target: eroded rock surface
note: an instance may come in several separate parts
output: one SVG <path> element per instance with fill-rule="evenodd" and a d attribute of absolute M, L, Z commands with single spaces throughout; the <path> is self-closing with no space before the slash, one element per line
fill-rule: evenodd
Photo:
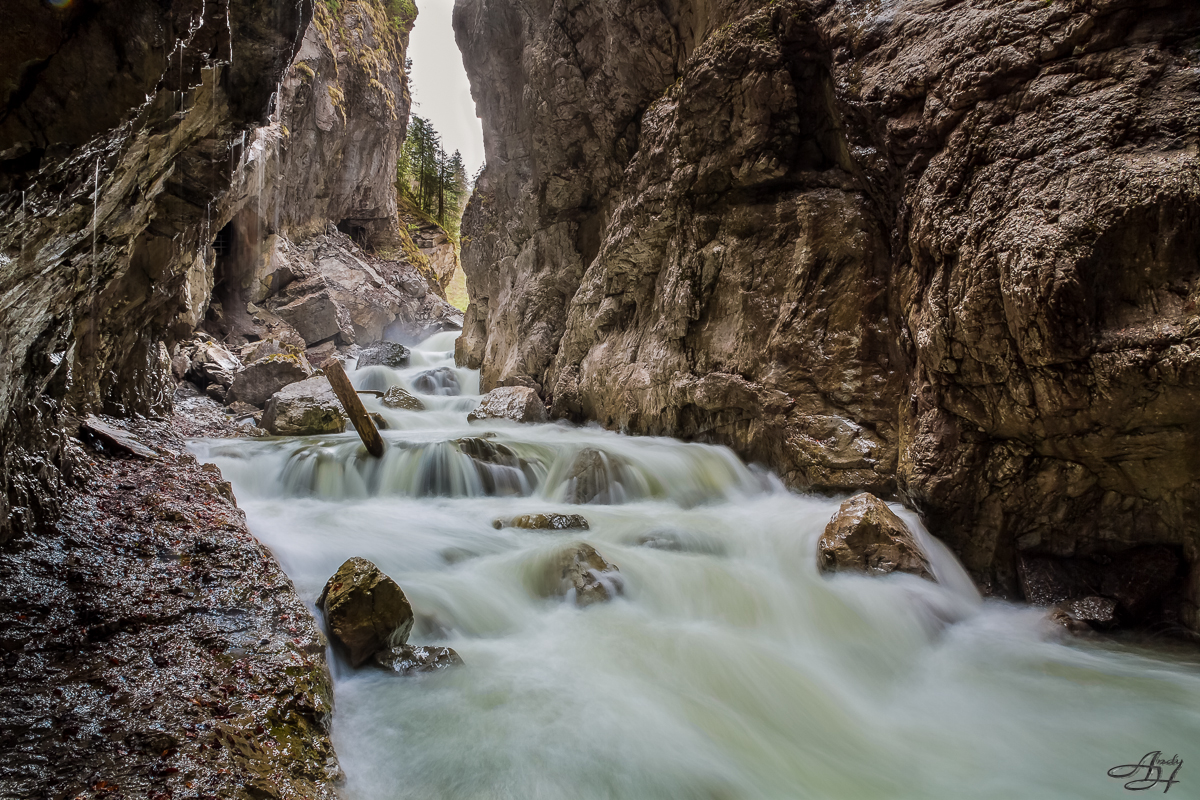
<path fill-rule="evenodd" d="M 793 487 L 903 494 L 988 592 L 1018 597 L 1017 554 L 1121 557 L 1135 545 L 1180 547 L 1190 571 L 1181 615 L 1200 630 L 1200 463 L 1195 459 L 1200 389 L 1200 94 L 1194 90 L 1200 8 L 1188 3 L 1074 2 L 857 3 L 814 0 L 654 4 L 632 0 L 582 4 L 464 0 L 456 7 L 455 26 L 484 126 L 488 162 L 464 218 L 463 262 L 472 295 L 457 358 L 482 370 L 483 389 L 518 383 L 536 388 L 557 415 L 638 433 L 679 435 L 721 442 L 777 470 Z"/>
<path fill-rule="evenodd" d="M 331 636 L 345 651 L 352 666 L 359 666 L 381 650 L 404 645 L 415 621 L 412 609 L 402 589 L 369 560 L 355 557 L 346 561 L 328 581 L 317 603 L 324 613 L 327 627 Z"/>
<path fill-rule="evenodd" d="M 895 572 L 903 572 L 934 580 L 927 558 L 902 520 L 897 517 L 885 503 L 869 493 L 861 493 L 845 500 L 828 524 L 818 543 L 818 563 L 823 572 L 855 571 L 880 575 Z"/>

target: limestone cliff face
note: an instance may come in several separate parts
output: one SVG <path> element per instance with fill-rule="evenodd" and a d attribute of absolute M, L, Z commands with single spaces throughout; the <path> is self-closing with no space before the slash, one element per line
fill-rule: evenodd
<path fill-rule="evenodd" d="M 463 263 L 472 296 L 458 358 L 483 370 L 485 387 L 520 383 L 538 388 L 558 416 L 599 421 L 634 433 L 666 433 L 723 442 L 777 469 L 798 488 L 898 490 L 991 592 L 1020 596 L 1018 569 L 1029 559 L 1105 559 L 1144 544 L 1165 545 L 1180 566 L 1160 591 L 1194 630 L 1200 590 L 1200 351 L 1200 8 L 1191 3 L 1076 0 L 1070 2 L 781 0 L 771 3 L 536 2 L 518 7 L 495 0 L 459 0 L 454 21 L 484 125 L 488 164 L 463 222 Z"/>

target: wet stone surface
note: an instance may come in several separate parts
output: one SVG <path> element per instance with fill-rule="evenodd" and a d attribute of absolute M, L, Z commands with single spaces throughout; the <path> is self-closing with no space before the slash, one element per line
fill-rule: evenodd
<path fill-rule="evenodd" d="M 327 735 L 333 699 L 322 634 L 272 555 L 250 535 L 228 485 L 215 468 L 198 464 L 172 429 L 195 423 L 177 418 L 173 423 L 142 422 L 132 425 L 106 419 L 158 453 L 156 461 L 110 458 L 72 441 L 82 473 L 77 489 L 65 498 L 61 520 L 53 527 L 9 541 L 0 555 L 0 797 L 270 798 L 275 797 L 333 798 L 340 771 Z"/>

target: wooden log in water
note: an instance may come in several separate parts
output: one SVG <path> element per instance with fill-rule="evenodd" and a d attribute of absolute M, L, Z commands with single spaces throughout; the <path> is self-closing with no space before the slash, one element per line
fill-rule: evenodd
<path fill-rule="evenodd" d="M 345 372 L 341 362 L 335 358 L 331 358 L 323 364 L 323 369 L 335 394 L 350 417 L 352 423 L 370 454 L 377 458 L 383 457 L 384 443 L 374 422 L 367 412 Z"/>

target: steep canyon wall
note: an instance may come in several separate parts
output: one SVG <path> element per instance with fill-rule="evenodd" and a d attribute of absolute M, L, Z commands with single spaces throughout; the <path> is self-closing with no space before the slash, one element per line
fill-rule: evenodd
<path fill-rule="evenodd" d="M 458 0 L 454 24 L 484 125 L 487 165 L 463 222 L 463 263 L 472 293 L 458 359 L 483 371 L 485 387 L 520 384 L 536 387 L 559 417 L 594 420 L 634 433 L 679 435 L 726 443 L 804 489 L 897 492 L 955 550 L 984 589 L 1003 596 L 1026 595 L 1038 569 L 1082 570 L 1108 584 L 1153 581 L 1172 618 L 1197 630 L 1200 591 L 1200 132 L 1200 6 L 1176 1 L 831 0 L 607 2 Z M 1142 562 L 1157 565 L 1146 573 L 1119 571 Z"/>

